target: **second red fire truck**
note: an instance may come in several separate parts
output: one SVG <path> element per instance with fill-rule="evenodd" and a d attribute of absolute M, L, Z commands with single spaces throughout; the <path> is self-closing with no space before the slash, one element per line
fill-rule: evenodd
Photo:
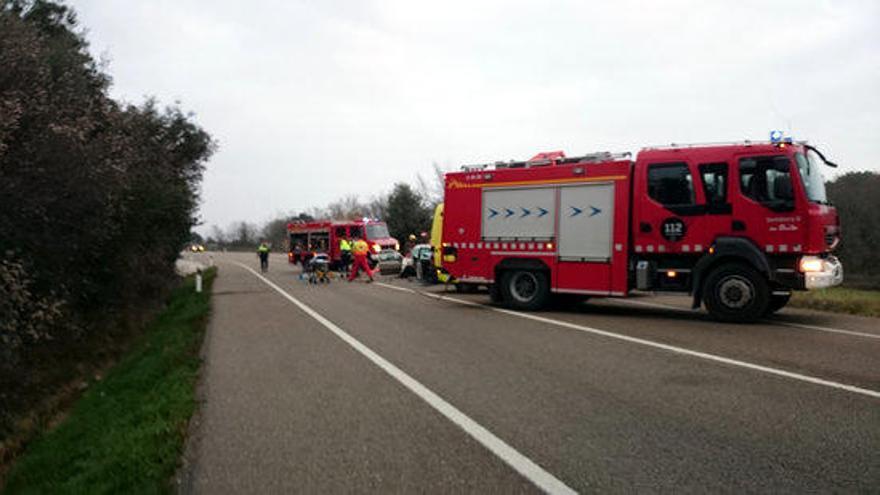
<path fill-rule="evenodd" d="M 830 164 L 820 151 L 804 142 L 774 141 L 644 148 L 633 161 L 628 154 L 598 153 L 568 158 L 561 152 L 543 153 L 526 162 L 506 162 L 470 167 L 446 175 L 442 246 L 442 267 L 460 284 L 489 285 L 492 298 L 516 309 L 538 309 L 555 293 L 569 297 L 626 296 L 633 290 L 689 292 L 695 308 L 704 304 L 714 318 L 725 321 L 753 321 L 785 306 L 792 291 L 835 286 L 843 280 L 842 266 L 831 253 L 840 240 L 838 212 L 827 202 L 821 168 Z"/>
<path fill-rule="evenodd" d="M 367 242 L 372 252 L 377 254 L 384 250 L 399 250 L 399 242 L 389 234 L 387 225 L 382 221 L 365 219 L 352 221 L 325 221 L 295 222 L 289 223 L 287 227 L 289 243 L 288 258 L 290 263 L 302 262 L 317 253 L 326 253 L 330 258 L 331 264 L 334 269 L 341 260 L 340 241 L 343 237 L 351 240 L 360 238 Z"/>

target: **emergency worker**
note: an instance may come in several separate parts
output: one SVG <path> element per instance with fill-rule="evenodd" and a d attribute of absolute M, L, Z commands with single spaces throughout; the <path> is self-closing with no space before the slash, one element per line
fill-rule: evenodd
<path fill-rule="evenodd" d="M 408 255 L 412 250 L 416 244 L 416 237 L 414 234 L 410 234 L 408 237 L 407 241 L 404 248 L 404 255 Z"/>
<path fill-rule="evenodd" d="M 340 246 L 339 244 L 341 263 L 341 272 L 347 272 L 351 263 L 352 249 L 351 242 L 346 238 L 344 237 L 340 239 Z"/>
<path fill-rule="evenodd" d="M 302 258 L 303 254 L 303 249 L 302 244 L 298 243 L 294 247 L 293 251 L 293 255 L 294 263 L 301 263 Z"/>
<path fill-rule="evenodd" d="M 268 261 L 270 249 L 265 241 L 262 241 L 257 250 L 257 254 L 260 260 L 261 271 L 265 273 L 268 269 Z"/>
<path fill-rule="evenodd" d="M 373 281 L 372 273 L 367 260 L 369 249 L 367 242 L 362 239 L 357 238 L 353 244 L 352 248 L 353 258 L 353 262 L 350 275 L 349 274 L 348 281 L 350 282 L 357 278 L 361 269 L 368 275 L 369 279 L 368 283 Z"/>

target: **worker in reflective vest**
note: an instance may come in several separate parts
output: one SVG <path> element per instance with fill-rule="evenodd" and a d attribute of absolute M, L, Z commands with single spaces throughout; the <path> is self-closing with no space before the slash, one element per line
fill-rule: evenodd
<path fill-rule="evenodd" d="M 352 246 L 353 257 L 354 259 L 348 281 L 350 282 L 357 278 L 361 269 L 368 275 L 369 279 L 368 283 L 373 281 L 372 273 L 367 260 L 367 256 L 369 249 L 368 243 L 361 239 L 357 239 Z"/>
<path fill-rule="evenodd" d="M 264 240 L 260 245 L 257 250 L 257 254 L 260 260 L 261 271 L 266 272 L 268 269 L 268 261 L 270 249 Z"/>
<path fill-rule="evenodd" d="M 348 271 L 351 263 L 351 252 L 352 248 L 351 243 L 344 237 L 340 239 L 339 249 L 340 247 L 340 273 L 344 273 Z"/>

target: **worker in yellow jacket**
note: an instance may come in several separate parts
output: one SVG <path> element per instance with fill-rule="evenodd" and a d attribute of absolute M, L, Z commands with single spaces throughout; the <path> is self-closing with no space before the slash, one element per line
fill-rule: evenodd
<path fill-rule="evenodd" d="M 260 260 L 261 270 L 263 272 L 268 272 L 268 265 L 269 255 L 270 249 L 265 241 L 262 241 L 257 250 L 257 255 Z"/>
<path fill-rule="evenodd" d="M 339 270 L 340 274 L 347 272 L 351 263 L 352 251 L 352 244 L 347 238 L 343 237 L 339 240 L 340 260 L 340 265 Z"/>
<path fill-rule="evenodd" d="M 373 281 L 373 276 L 367 260 L 367 256 L 369 251 L 369 246 L 365 240 L 357 238 L 352 246 L 352 251 L 354 260 L 348 280 L 350 282 L 357 278 L 361 269 L 366 273 L 369 278 L 368 283 Z"/>

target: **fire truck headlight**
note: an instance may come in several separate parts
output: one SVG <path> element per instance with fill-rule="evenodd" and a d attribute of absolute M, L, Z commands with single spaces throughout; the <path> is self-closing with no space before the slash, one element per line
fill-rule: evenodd
<path fill-rule="evenodd" d="M 805 273 L 810 272 L 816 272 L 823 271 L 824 267 L 824 261 L 818 257 L 806 256 L 801 259 L 800 264 L 800 271 Z"/>
<path fill-rule="evenodd" d="M 395 250 L 398 251 L 399 251 L 400 247 L 399 241 L 398 243 L 395 243 Z"/>
<path fill-rule="evenodd" d="M 374 252 L 378 253 L 381 251 L 381 247 L 377 244 L 374 244 L 373 247 L 372 246 Z"/>

